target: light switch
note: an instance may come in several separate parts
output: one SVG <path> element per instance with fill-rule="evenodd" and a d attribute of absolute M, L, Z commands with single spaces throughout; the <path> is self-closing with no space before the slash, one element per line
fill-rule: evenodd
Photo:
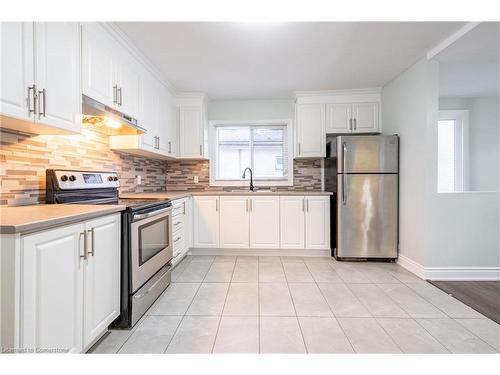
<path fill-rule="evenodd" d="M 137 175 L 136 177 L 136 181 L 137 185 L 141 185 L 142 183 L 142 179 L 140 175 Z"/>
<path fill-rule="evenodd" d="M 194 182 L 195 184 L 199 183 L 199 177 L 198 176 L 194 176 Z"/>

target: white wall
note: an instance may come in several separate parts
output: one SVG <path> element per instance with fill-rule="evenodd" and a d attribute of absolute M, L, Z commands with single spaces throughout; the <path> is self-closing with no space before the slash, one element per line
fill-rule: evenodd
<path fill-rule="evenodd" d="M 400 238 L 400 254 L 420 264 L 425 264 L 425 240 L 426 234 L 425 223 L 427 217 L 425 195 L 425 165 L 424 158 L 426 151 L 425 132 L 427 120 L 426 116 L 427 94 L 426 79 L 427 65 L 426 60 L 421 60 L 405 72 L 384 87 L 382 91 L 382 116 L 384 133 L 389 134 L 396 133 L 400 135 Z"/>
<path fill-rule="evenodd" d="M 226 100 L 224 101 L 211 101 L 208 105 L 208 120 L 233 120 L 237 121 L 254 120 L 266 120 L 289 119 L 294 119 L 294 100 Z"/>
<path fill-rule="evenodd" d="M 439 105 L 438 72 L 438 64 L 434 61 L 421 60 L 384 87 L 382 92 L 383 126 L 384 132 L 401 134 L 400 207 L 400 254 L 421 265 L 432 279 L 436 268 L 440 268 L 441 276 L 453 278 L 466 278 L 472 274 L 479 278 L 483 271 L 491 275 L 491 270 L 485 268 L 495 268 L 498 276 L 500 272 L 500 193 L 476 192 L 437 194 L 437 124 Z"/>

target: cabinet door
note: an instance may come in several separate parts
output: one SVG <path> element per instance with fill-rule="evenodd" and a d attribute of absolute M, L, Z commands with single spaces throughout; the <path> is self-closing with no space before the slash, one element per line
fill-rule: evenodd
<path fill-rule="evenodd" d="M 116 93 L 113 87 L 117 84 L 114 73 L 114 60 L 117 53 L 115 43 L 108 34 L 99 26 L 95 24 L 87 24 L 82 25 L 82 90 L 84 94 L 102 103 L 111 107 L 115 107 L 116 97 Z"/>
<path fill-rule="evenodd" d="M 305 207 L 306 211 L 305 218 L 305 245 L 307 249 L 330 249 L 330 196 L 307 196 L 305 200 Z"/>
<path fill-rule="evenodd" d="M 296 157 L 300 158 L 321 157 L 325 157 L 326 130 L 325 129 L 325 104 L 297 104 L 297 144 Z"/>
<path fill-rule="evenodd" d="M 343 134 L 351 132 L 351 104 L 339 103 L 333 104 L 326 104 L 326 132 L 329 133 Z"/>
<path fill-rule="evenodd" d="M 85 267 L 85 301 L 84 324 L 84 348 L 88 347 L 96 338 L 106 330 L 108 325 L 120 314 L 120 290 L 121 230 L 120 215 L 116 214 L 99 218 L 86 223 L 87 237 L 87 259 Z"/>
<path fill-rule="evenodd" d="M 178 134 L 177 129 L 176 108 L 174 104 L 174 98 L 167 88 L 161 85 L 160 92 L 160 103 L 159 107 L 161 122 L 159 127 L 160 129 L 160 143 L 159 141 L 160 150 L 167 156 L 175 157 L 176 155 Z"/>
<path fill-rule="evenodd" d="M 141 136 L 142 147 L 148 150 L 153 150 L 155 147 L 155 138 L 158 132 L 159 117 L 159 113 L 158 109 L 159 105 L 159 89 L 158 84 L 154 81 L 153 77 L 146 72 L 144 72 L 141 87 L 141 114 L 139 117 L 139 125 L 145 128 L 147 132 Z"/>
<path fill-rule="evenodd" d="M 185 235 L 186 241 L 185 239 L 186 247 L 185 251 L 186 253 L 189 249 L 189 248 L 193 247 L 193 199 L 190 197 L 186 199 L 185 203 L 185 207 L 186 211 L 184 225 Z"/>
<path fill-rule="evenodd" d="M 267 196 L 260 197 L 250 197 L 250 248 L 279 248 L 280 242 L 279 197 Z"/>
<path fill-rule="evenodd" d="M 379 108 L 378 103 L 356 103 L 352 105 L 353 117 L 354 121 L 353 128 L 354 133 L 375 133 L 379 132 Z"/>
<path fill-rule="evenodd" d="M 35 74 L 38 93 L 38 105 L 36 121 L 65 130 L 71 131 L 76 133 L 80 131 L 81 125 L 79 118 L 81 111 L 80 70 L 80 28 L 78 23 L 48 22 L 35 24 L 36 51 L 35 58 Z"/>
<path fill-rule="evenodd" d="M 83 272 L 84 268 L 83 253 L 83 238 L 84 224 L 79 224 L 47 231 L 26 236 L 22 239 L 22 244 L 21 309 L 20 313 L 21 337 L 20 347 L 33 348 L 55 348 L 78 352 L 82 351 Z"/>
<path fill-rule="evenodd" d="M 203 112 L 201 107 L 195 106 L 181 106 L 179 110 L 180 146 L 180 158 L 191 158 L 198 159 L 203 157 Z"/>
<path fill-rule="evenodd" d="M 193 222 L 194 226 L 194 248 L 219 248 L 219 198 L 215 196 L 200 196 L 198 197 L 194 197 L 194 218 Z"/>
<path fill-rule="evenodd" d="M 0 111 L 2 115 L 6 115 L 17 119 L 26 120 L 34 120 L 34 114 L 29 112 L 28 101 L 31 109 L 34 107 L 33 98 L 33 90 L 29 91 L 29 87 L 32 87 L 34 83 L 34 60 L 33 22 L 2 22 L 0 25 L 1 34 L 0 35 L 0 69 L 1 74 L 0 87 Z"/>
<path fill-rule="evenodd" d="M 245 196 L 241 196 L 237 197 L 233 196 L 222 196 L 220 199 L 220 248 L 249 248 L 249 198 Z"/>
<path fill-rule="evenodd" d="M 116 67 L 115 71 L 118 88 L 117 93 L 117 100 L 118 104 L 116 108 L 123 113 L 134 118 L 137 118 L 139 113 L 139 95 L 141 82 L 138 63 L 130 55 L 124 51 L 116 54 L 114 64 Z"/>
<path fill-rule="evenodd" d="M 305 249 L 305 213 L 305 197 L 301 196 L 280 196 L 280 247 L 290 249 Z"/>

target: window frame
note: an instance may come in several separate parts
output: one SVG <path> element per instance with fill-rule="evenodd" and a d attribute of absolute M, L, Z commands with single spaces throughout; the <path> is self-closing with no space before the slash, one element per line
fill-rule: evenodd
<path fill-rule="evenodd" d="M 439 191 L 439 187 L 437 184 L 436 191 L 441 194 L 469 191 L 469 110 L 439 110 L 438 127 L 440 121 L 453 120 L 455 123 L 455 138 L 454 142 L 455 150 L 455 172 L 454 191 Z M 439 175 L 437 175 L 436 183 L 439 181 Z M 438 174 L 438 169 L 436 166 L 436 171 Z"/>
<path fill-rule="evenodd" d="M 249 178 L 236 180 L 216 179 L 217 151 L 218 146 L 217 131 L 217 127 L 225 126 L 232 127 L 242 126 L 246 127 L 255 126 L 269 127 L 284 126 L 286 129 L 286 137 L 285 141 L 288 152 L 287 164 L 288 168 L 288 174 L 286 178 L 280 179 L 254 179 L 254 186 L 260 187 L 281 186 L 293 186 L 293 120 L 289 119 L 282 119 L 278 120 L 267 120 L 251 121 L 252 120 L 239 121 L 223 120 L 219 121 L 209 121 L 209 173 L 210 177 L 209 182 L 209 186 L 216 186 L 221 187 L 225 186 L 232 187 L 239 187 L 249 185 Z M 250 150 L 252 155 L 254 150 Z"/>

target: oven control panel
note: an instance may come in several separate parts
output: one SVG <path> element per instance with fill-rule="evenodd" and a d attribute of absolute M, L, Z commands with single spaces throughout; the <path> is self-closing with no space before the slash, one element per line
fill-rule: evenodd
<path fill-rule="evenodd" d="M 61 170 L 56 170 L 54 171 L 58 185 L 61 190 L 76 189 L 106 188 L 117 188 L 120 186 L 117 172 L 103 172 L 83 171 Z"/>

